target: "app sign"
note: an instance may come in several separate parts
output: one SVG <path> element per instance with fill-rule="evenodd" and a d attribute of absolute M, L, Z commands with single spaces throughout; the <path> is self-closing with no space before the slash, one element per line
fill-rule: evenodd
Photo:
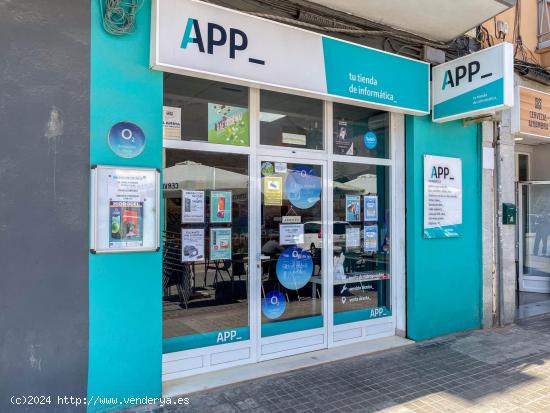
<path fill-rule="evenodd" d="M 310 279 L 313 272 L 313 260 L 311 255 L 309 252 L 298 247 L 287 247 L 281 254 L 278 259 L 276 267 L 276 272 L 279 282 L 286 288 L 296 290 L 305 286 Z"/>
<path fill-rule="evenodd" d="M 266 295 L 262 302 L 262 312 L 266 318 L 271 319 L 276 319 L 280 317 L 284 312 L 286 308 L 286 301 L 285 297 L 283 293 L 279 291 L 269 291 Z"/>
<path fill-rule="evenodd" d="M 285 190 L 286 196 L 293 206 L 302 209 L 307 209 L 315 205 L 320 200 L 321 194 L 321 179 L 313 169 L 307 166 L 302 165 L 295 168 L 287 175 L 285 182 Z"/>

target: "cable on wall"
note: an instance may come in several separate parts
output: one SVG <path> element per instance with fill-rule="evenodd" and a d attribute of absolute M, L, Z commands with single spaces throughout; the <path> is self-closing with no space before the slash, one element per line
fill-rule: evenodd
<path fill-rule="evenodd" d="M 133 32 L 135 29 L 135 24 L 136 14 L 142 6 L 144 0 L 99 0 L 103 26 L 106 32 L 118 36 L 127 34 Z"/>

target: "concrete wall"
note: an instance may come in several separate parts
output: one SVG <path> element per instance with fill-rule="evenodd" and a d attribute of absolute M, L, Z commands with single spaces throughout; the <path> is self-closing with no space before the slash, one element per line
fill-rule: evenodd
<path fill-rule="evenodd" d="M 0 148 L 0 409 L 1 413 L 35 411 L 83 411 L 83 407 L 57 405 L 57 395 L 85 397 L 87 384 L 88 326 L 88 247 L 89 129 L 89 3 L 64 0 L 49 2 L 18 0 L 0 2 Z M 10 395 L 52 395 L 52 405 L 45 407 L 16 406 L 10 403 Z"/>

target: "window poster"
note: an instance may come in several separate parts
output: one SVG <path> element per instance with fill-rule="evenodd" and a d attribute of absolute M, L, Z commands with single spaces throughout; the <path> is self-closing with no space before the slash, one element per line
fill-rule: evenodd
<path fill-rule="evenodd" d="M 247 108 L 222 104 L 212 103 L 208 102 L 208 142 L 220 144 L 244 146 L 249 146 L 249 112 Z"/>
<path fill-rule="evenodd" d="M 181 223 L 204 223 L 205 197 L 204 191 L 186 190 L 182 190 L 182 206 Z"/>
<path fill-rule="evenodd" d="M 200 261 L 204 260 L 204 228 L 194 228 L 192 229 L 182 229 L 181 235 L 182 249 L 182 262 L 191 262 Z"/>
<path fill-rule="evenodd" d="M 378 225 L 366 225 L 364 228 L 364 232 L 363 251 L 366 252 L 378 252 Z"/>
<path fill-rule="evenodd" d="M 297 245 L 304 244 L 304 224 L 279 224 L 279 231 L 280 236 L 279 245 Z"/>
<path fill-rule="evenodd" d="M 346 249 L 351 249 L 360 248 L 360 228 L 358 227 L 354 227 L 348 226 L 350 227 L 346 227 L 346 244 L 345 242 Z"/>
<path fill-rule="evenodd" d="M 135 168 L 96 166 L 92 170 L 92 203 L 93 207 L 91 213 L 92 231 L 91 248 L 92 252 L 145 251 L 152 251 L 158 248 L 159 233 L 158 216 L 160 194 L 159 189 L 159 174 L 156 169 L 148 168 Z"/>
<path fill-rule="evenodd" d="M 462 233 L 462 163 L 460 158 L 456 158 L 426 155 L 424 157 L 424 238 L 442 238 L 459 237 Z"/>
<path fill-rule="evenodd" d="M 378 221 L 378 195 L 369 195 L 364 197 L 364 221 Z"/>
<path fill-rule="evenodd" d="M 346 195 L 345 199 L 346 201 L 346 222 L 359 222 L 361 219 L 361 204 L 359 195 Z"/>
<path fill-rule="evenodd" d="M 215 223 L 231 223 L 232 219 L 232 191 L 210 191 L 210 222 Z"/>
<path fill-rule="evenodd" d="M 163 106 L 163 139 L 181 139 L 181 107 Z"/>
<path fill-rule="evenodd" d="M 210 228 L 210 260 L 220 260 L 231 259 L 232 253 L 232 232 L 231 228 Z"/>
<path fill-rule="evenodd" d="M 266 176 L 263 178 L 264 186 L 263 190 L 264 194 L 264 206 L 281 206 L 283 199 L 283 188 L 282 177 L 278 176 Z"/>
<path fill-rule="evenodd" d="M 342 120 L 337 122 L 337 126 L 335 144 L 335 153 L 342 155 L 353 155 L 354 149 L 351 122 Z"/>

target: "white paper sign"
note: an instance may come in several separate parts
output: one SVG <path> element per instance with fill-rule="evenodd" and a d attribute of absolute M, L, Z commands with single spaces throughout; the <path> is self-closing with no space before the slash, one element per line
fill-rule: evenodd
<path fill-rule="evenodd" d="M 424 238 L 438 238 L 457 237 L 462 234 L 462 163 L 460 158 L 455 158 L 426 155 L 424 157 Z"/>
<path fill-rule="evenodd" d="M 156 169 L 148 168 L 134 168 L 98 166 L 92 169 L 92 228 L 91 251 L 98 252 L 146 251 L 157 250 L 159 243 L 159 174 Z"/>
<path fill-rule="evenodd" d="M 182 223 L 204 223 L 205 200 L 205 196 L 204 191 L 182 190 Z"/>
<path fill-rule="evenodd" d="M 181 235 L 182 251 L 182 262 L 191 262 L 200 261 L 204 260 L 204 229 L 200 228 L 201 229 L 182 229 Z"/>
<path fill-rule="evenodd" d="M 279 245 L 298 245 L 304 243 L 304 224 L 279 224 L 280 238 Z"/>
<path fill-rule="evenodd" d="M 346 227 L 346 244 L 345 244 L 347 249 L 355 248 L 359 248 L 360 246 L 360 228 L 358 227 Z"/>
<path fill-rule="evenodd" d="M 163 139 L 181 139 L 181 108 L 177 107 L 167 106 L 163 106 Z"/>

